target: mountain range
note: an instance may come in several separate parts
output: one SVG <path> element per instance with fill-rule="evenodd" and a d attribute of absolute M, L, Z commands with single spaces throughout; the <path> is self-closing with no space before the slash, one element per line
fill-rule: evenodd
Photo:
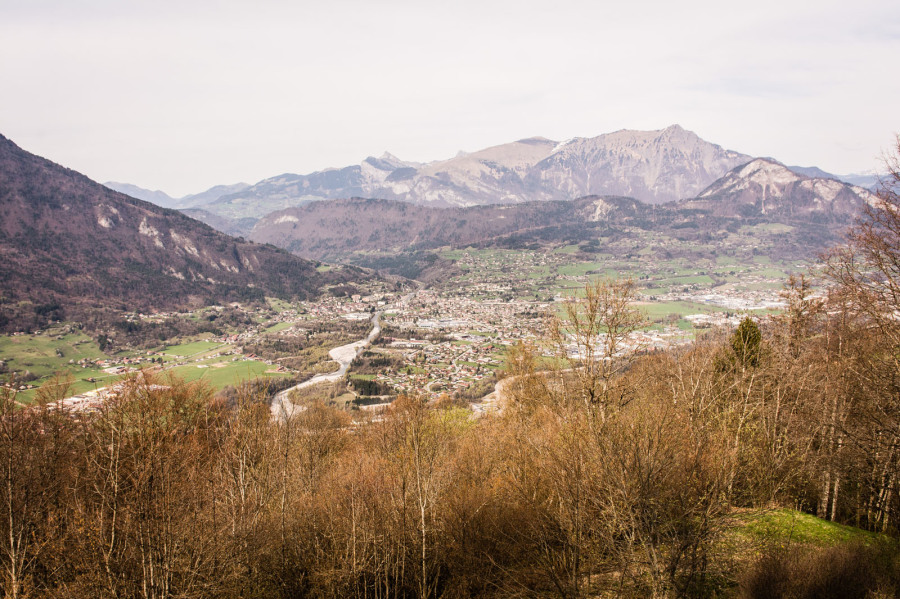
<path fill-rule="evenodd" d="M 165 309 L 194 304 L 257 299 L 269 296 L 306 298 L 318 292 L 323 286 L 365 276 L 356 268 L 319 273 L 313 264 L 277 248 L 232 238 L 175 210 L 171 210 L 116 192 L 78 173 L 24 151 L 6 137 L 0 136 L 0 329 L 22 322 L 32 316 L 48 316 L 83 309 L 127 306 L 128 310 Z"/>
<path fill-rule="evenodd" d="M 663 204 L 697 197 L 735 167 L 750 163 L 754 158 L 706 141 L 678 125 L 655 131 L 623 130 L 590 138 L 576 138 L 559 142 L 536 136 L 470 153 L 461 152 L 454 158 L 428 163 L 404 161 L 388 153 L 365 159 L 359 164 L 301 175 L 286 173 L 249 185 L 217 186 L 200 194 L 174 199 L 159 191 L 150 191 L 119 183 L 107 184 L 119 191 L 169 207 L 175 207 L 219 230 L 234 235 L 250 235 L 255 223 L 268 215 L 316 201 L 360 197 L 395 200 L 431 207 L 461 207 L 574 199 L 591 195 L 631 197 L 647 204 Z M 838 177 L 814 167 L 783 167 L 795 174 L 813 179 L 838 181 Z M 854 178 L 853 183 L 872 186 L 875 178 L 867 175 Z"/>
<path fill-rule="evenodd" d="M 767 223 L 802 225 L 834 232 L 842 228 L 857 215 L 862 204 L 871 198 L 870 191 L 835 180 L 809 177 L 795 172 L 772 159 L 756 159 L 731 170 L 698 193 L 696 197 L 663 204 L 651 204 L 627 197 L 590 195 L 574 200 L 555 200 L 442 209 L 394 200 L 356 199 L 320 201 L 271 213 L 258 221 L 249 233 L 250 238 L 262 243 L 271 243 L 307 258 L 336 261 L 351 259 L 356 252 L 399 252 L 500 243 L 512 236 L 522 239 L 577 242 L 597 237 L 597 228 L 636 226 L 642 229 L 667 232 L 687 229 L 716 232 L 732 225 Z"/>
<path fill-rule="evenodd" d="M 793 237 L 778 242 L 788 252 L 811 252 L 830 242 L 872 196 L 866 189 L 841 182 L 814 168 L 803 169 L 722 149 L 675 125 L 657 132 L 624 131 L 560 143 L 542 138 L 530 138 L 429 164 L 406 162 L 388 154 L 348 167 L 304 175 L 285 174 L 251 185 L 222 186 L 176 200 L 156 191 L 145 197 L 182 206 L 184 211 L 163 208 L 105 187 L 75 172 L 27 152 L 0 135 L 0 329 L 25 314 L 46 315 L 66 307 L 116 306 L 147 310 L 234 299 L 258 299 L 264 296 L 309 297 L 327 286 L 370 276 L 353 266 L 320 273 L 308 259 L 354 262 L 364 266 L 379 266 L 359 258 L 362 252 L 405 253 L 448 247 L 583 242 L 597 246 L 599 238 L 651 230 L 689 244 L 692 239 L 723 239 L 742 226 L 784 222 Z M 119 188 L 138 194 L 141 190 L 118 183 Z"/>
<path fill-rule="evenodd" d="M 148 190 L 132 184 L 113 181 L 108 181 L 102 184 L 109 188 L 127 195 L 131 197 L 149 202 L 165 208 L 182 209 L 187 209 L 212 202 L 225 195 L 241 192 L 250 186 L 247 182 L 228 185 L 218 185 L 200 193 L 187 195 L 180 198 L 174 198 L 160 190 Z"/>
<path fill-rule="evenodd" d="M 360 164 L 303 175 L 285 174 L 266 179 L 239 192 L 224 195 L 202 208 L 223 217 L 261 217 L 270 212 L 316 200 L 355 197 L 373 197 L 441 207 L 456 207 L 572 199 L 589 195 L 623 195 L 649 203 L 661 203 L 693 196 L 735 166 L 748 162 L 752 157 L 728 150 L 704 140 L 677 125 L 658 131 L 638 131 L 624 130 L 591 138 L 575 138 L 562 142 L 539 137 L 524 139 L 471 153 L 462 153 L 451 159 L 424 164 L 403 161 L 387 153 L 378 158 L 368 157 Z"/>

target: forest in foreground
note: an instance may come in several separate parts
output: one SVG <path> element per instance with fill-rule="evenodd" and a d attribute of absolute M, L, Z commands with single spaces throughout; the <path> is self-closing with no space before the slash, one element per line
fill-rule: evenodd
<path fill-rule="evenodd" d="M 248 387 L 233 401 L 216 400 L 207 388 L 143 372 L 97 412 L 76 417 L 53 409 L 65 386 L 54 380 L 38 393 L 37 408 L 19 409 L 12 389 L 0 390 L 0 586 L 5 597 L 563 597 L 895 597 L 900 593 L 900 479 L 900 169 L 894 161 L 890 180 L 849 233 L 846 244 L 825 256 L 823 292 L 815 293 L 806 277 L 793 277 L 783 292 L 788 306 L 782 315 L 701 337 L 691 346 L 664 352 L 622 355 L 623 339 L 642 323 L 630 306 L 635 287 L 629 281 L 597 282 L 548 326 L 546 346 L 512 348 L 504 375 L 502 412 L 477 419 L 451 401 L 427 404 L 415 397 L 400 397 L 382 418 L 353 427 L 347 414 L 314 400 L 286 423 L 273 423 L 263 395 Z M 856 541 L 821 547 L 791 529 L 746 535 L 750 523 L 787 509 L 857 528 Z"/>

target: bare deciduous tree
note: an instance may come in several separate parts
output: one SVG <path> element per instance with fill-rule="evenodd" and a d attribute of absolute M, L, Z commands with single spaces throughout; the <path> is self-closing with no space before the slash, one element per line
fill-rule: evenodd
<path fill-rule="evenodd" d="M 609 281 L 601 279 L 585 285 L 584 297 L 564 302 L 562 315 L 551 317 L 549 324 L 549 337 L 560 367 L 574 375 L 577 384 L 572 393 L 604 418 L 615 405 L 624 405 L 628 400 L 627 394 L 622 392 L 616 393 L 612 387 L 614 380 L 627 363 L 627 357 L 635 352 L 636 346 L 629 347 L 628 339 L 644 322 L 643 315 L 632 306 L 636 296 L 636 288 L 633 280 Z M 564 383 L 569 377 L 561 378 Z"/>

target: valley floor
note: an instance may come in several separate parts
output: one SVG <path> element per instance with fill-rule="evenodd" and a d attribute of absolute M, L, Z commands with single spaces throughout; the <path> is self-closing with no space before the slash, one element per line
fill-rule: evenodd
<path fill-rule="evenodd" d="M 442 256 L 457 263 L 459 274 L 424 289 L 397 291 L 375 284 L 342 297 L 328 296 L 316 301 L 290 304 L 272 299 L 267 306 L 214 306 L 188 313 L 123 315 L 124 321 L 149 330 L 172 322 L 205 323 L 233 310 L 246 323 L 221 327 L 219 331 L 174 337 L 161 346 L 101 352 L 96 341 L 72 325 L 60 324 L 43 331 L 0 338 L 0 359 L 5 370 L 14 374 L 19 403 L 32 402 L 38 387 L 56 372 L 69 370 L 75 378 L 65 393 L 72 404 L 90 407 L 100 400 L 104 388 L 137 369 L 152 366 L 187 380 L 203 380 L 217 390 L 259 377 L 274 379 L 298 377 L 322 382 L 347 375 L 351 391 L 340 400 L 357 407 L 402 394 L 422 394 L 432 400 L 445 396 L 476 402 L 492 392 L 509 347 L 520 342 L 541 345 L 549 315 L 558 314 L 565 302 L 578 297 L 586 283 L 599 277 L 635 279 L 640 294 L 634 306 L 645 315 L 645 325 L 629 339 L 624 351 L 651 351 L 689 342 L 706 329 L 735 326 L 745 313 L 763 316 L 781 309 L 780 290 L 789 273 L 806 270 L 805 262 L 785 262 L 759 256 L 739 258 L 722 257 L 704 263 L 680 258 L 661 262 L 646 256 L 624 260 L 608 255 L 585 255 L 577 245 L 531 251 L 487 249 L 445 250 Z M 329 362 L 329 351 L 364 337 L 367 322 L 375 312 L 381 314 L 383 327 L 361 368 L 348 366 L 346 357 Z M 305 355 L 299 361 L 287 346 Z M 374 357 L 381 366 L 367 367 Z"/>

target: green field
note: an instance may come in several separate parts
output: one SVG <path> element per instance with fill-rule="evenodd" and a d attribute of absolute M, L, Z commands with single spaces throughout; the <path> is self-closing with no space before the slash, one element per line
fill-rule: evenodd
<path fill-rule="evenodd" d="M 285 301 L 278 298 L 270 297 L 266 297 L 266 301 L 271 308 L 276 312 L 282 312 L 291 308 L 292 306 L 290 303 Z"/>
<path fill-rule="evenodd" d="M 652 296 L 665 294 L 669 292 L 669 287 L 650 287 L 640 290 L 640 293 L 643 295 Z"/>
<path fill-rule="evenodd" d="M 193 342 L 167 347 L 159 353 L 161 353 L 172 356 L 189 357 L 211 351 L 217 348 L 224 347 L 225 344 L 207 341 L 197 341 Z"/>
<path fill-rule="evenodd" d="M 79 334 L 70 334 L 61 337 L 44 335 L 32 336 L 0 336 L 0 358 L 7 362 L 11 369 L 27 370 L 42 378 L 31 383 L 39 386 L 56 372 L 70 372 L 75 381 L 66 395 L 73 395 L 108 385 L 119 379 L 120 375 L 106 373 L 96 368 L 84 368 L 67 362 L 86 358 L 94 360 L 107 358 L 89 337 Z M 200 379 L 207 381 L 213 389 L 217 390 L 241 381 L 262 376 L 290 376 L 290 373 L 266 373 L 274 367 L 258 361 L 221 362 L 221 358 L 215 358 L 199 364 L 181 366 L 167 371 L 189 382 Z M 220 343 L 199 341 L 166 348 L 163 353 L 168 356 L 177 357 L 195 356 L 223 347 Z M 36 394 L 36 388 L 17 392 L 16 400 L 23 404 L 32 403 Z M 57 347 L 64 354 L 61 358 L 56 353 Z M 89 378 L 95 379 L 92 383 Z"/>
<path fill-rule="evenodd" d="M 279 377 L 290 376 L 290 373 L 269 373 L 265 371 L 275 368 L 260 361 L 245 360 L 233 362 L 218 362 L 210 364 L 204 364 L 205 368 L 200 368 L 196 365 L 188 365 L 175 368 L 166 371 L 188 382 L 202 380 L 209 384 L 216 391 L 228 385 L 234 385 L 240 382 L 260 377 Z"/>
<path fill-rule="evenodd" d="M 558 274 L 564 276 L 583 276 L 592 271 L 604 270 L 609 266 L 608 263 L 602 262 L 589 262 L 585 263 L 578 263 L 561 266 L 557 269 Z"/>
<path fill-rule="evenodd" d="M 27 370 L 39 376 L 49 375 L 67 365 L 70 360 L 77 362 L 82 359 L 101 359 L 106 357 L 91 338 L 81 333 L 71 333 L 64 335 L 55 335 L 51 334 L 8 336 L 0 336 L 0 360 L 7 361 L 10 369 Z"/>
<path fill-rule="evenodd" d="M 92 368 L 70 367 L 62 367 L 57 371 L 70 373 L 74 380 L 66 395 L 69 396 L 78 394 L 93 390 L 97 388 L 106 386 L 121 378 L 121 375 L 106 373 L 98 369 Z M 18 391 L 16 395 L 16 400 L 22 404 L 29 404 L 33 402 L 37 393 L 37 389 L 27 389 L 29 390 Z M 40 385 L 48 382 L 49 376 L 34 382 L 32 384 Z M 89 377 L 95 379 L 95 382 L 88 381 Z"/>
<path fill-rule="evenodd" d="M 269 327 L 262 331 L 264 333 L 274 333 L 291 328 L 295 324 L 291 322 L 281 322 Z"/>
<path fill-rule="evenodd" d="M 119 377 L 102 372 L 96 368 L 82 368 L 76 364 L 80 359 L 97 360 L 107 358 L 100 350 L 96 342 L 88 336 L 80 333 L 57 334 L 64 331 L 60 327 L 38 335 L 0 336 L 0 359 L 7 363 L 7 367 L 10 371 L 31 372 L 39 378 L 29 384 L 40 385 L 56 372 L 70 372 L 75 380 L 74 384 L 69 394 L 80 393 L 108 383 Z M 22 403 L 30 403 L 34 398 L 36 390 L 18 391 L 17 400 Z M 102 382 L 92 383 L 85 379 L 94 378 Z"/>
<path fill-rule="evenodd" d="M 376 375 L 372 374 L 351 374 L 349 378 L 352 380 L 356 379 L 357 380 L 364 380 L 368 381 L 375 380 Z"/>
<path fill-rule="evenodd" d="M 764 268 L 757 270 L 751 271 L 746 274 L 769 278 L 778 279 L 787 279 L 789 275 L 782 270 L 774 268 Z"/>
<path fill-rule="evenodd" d="M 726 312 L 727 310 L 721 307 L 692 302 L 677 301 L 679 302 L 663 302 L 642 304 L 636 307 L 640 310 L 651 320 L 655 319 L 664 318 L 671 314 L 676 314 L 682 317 L 690 314 L 707 313 Z"/>

